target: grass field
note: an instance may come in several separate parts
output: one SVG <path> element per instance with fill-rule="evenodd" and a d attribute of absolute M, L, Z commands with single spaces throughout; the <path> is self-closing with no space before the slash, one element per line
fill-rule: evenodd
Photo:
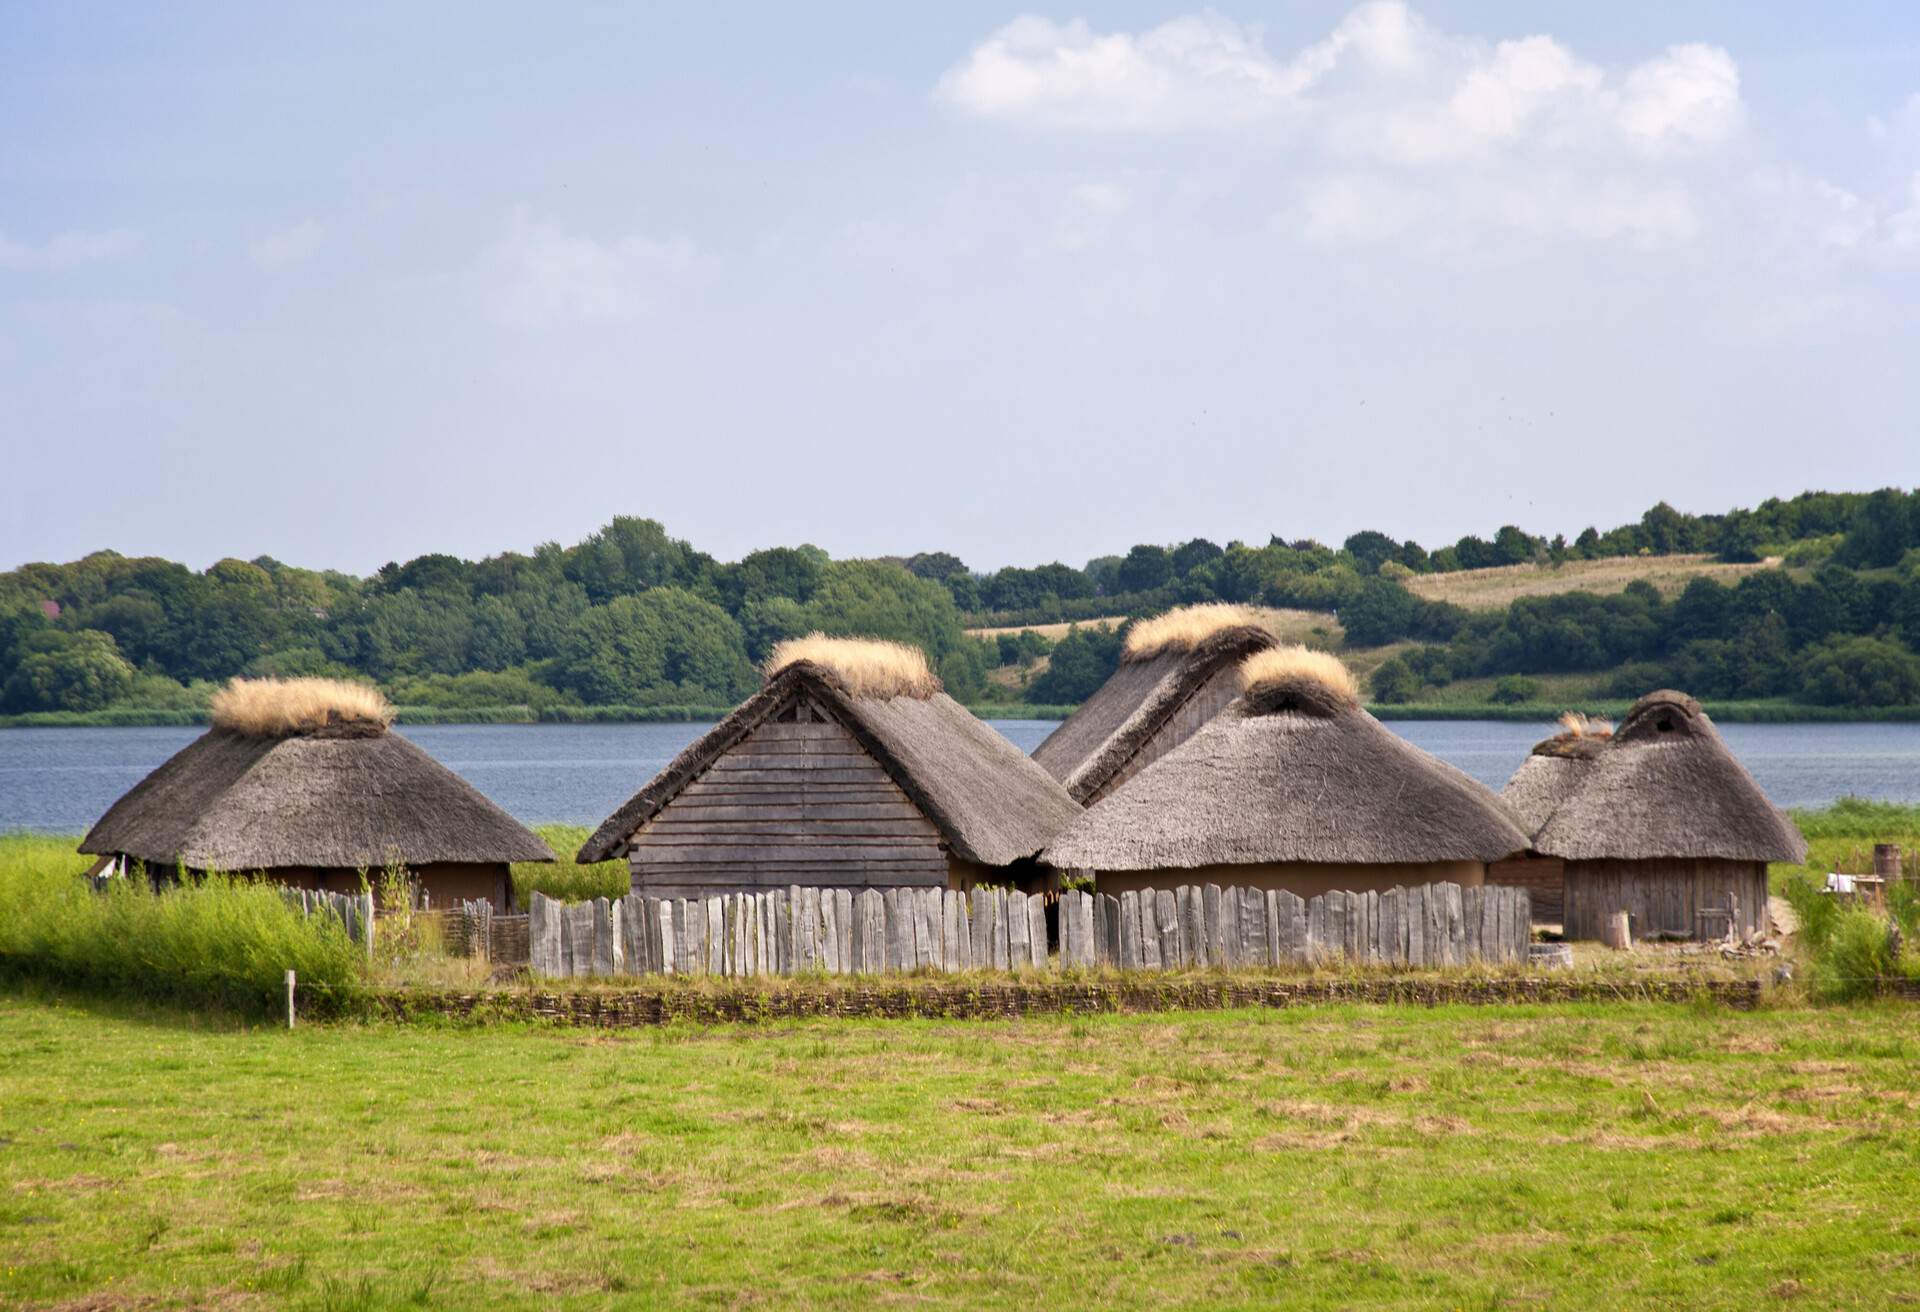
<path fill-rule="evenodd" d="M 338 1026 L 254 1031 L 171 1013 L 96 1007 L 5 993 L 0 1007 L 0 1305 L 106 1309 L 144 1307 L 1079 1306 L 1680 1307 L 1883 1307 L 1920 1299 L 1920 1039 L 1910 1007 L 1736 1013 L 1642 1006 L 1499 1010 L 1336 1009 L 987 1023 L 833 1022 L 612 1036 L 566 1031 Z"/>
<path fill-rule="evenodd" d="M 1751 564 L 1724 563 L 1706 554 L 1680 554 L 1655 557 L 1625 557 L 1566 562 L 1558 567 L 1528 564 L 1413 576 L 1405 581 L 1407 589 L 1428 600 L 1450 602 L 1470 610 L 1498 610 L 1519 598 L 1580 591 L 1602 594 L 1619 593 L 1636 580 L 1646 580 L 1664 595 L 1678 594 L 1693 577 L 1709 577 L 1730 586 L 1747 573 L 1779 566 L 1778 558 Z"/>

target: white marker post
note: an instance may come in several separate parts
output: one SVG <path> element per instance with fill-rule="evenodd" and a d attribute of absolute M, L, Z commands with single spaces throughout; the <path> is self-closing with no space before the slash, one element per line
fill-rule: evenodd
<path fill-rule="evenodd" d="M 293 969 L 287 969 L 286 975 L 287 1026 L 291 1031 L 295 1026 L 295 1006 L 296 974 Z"/>

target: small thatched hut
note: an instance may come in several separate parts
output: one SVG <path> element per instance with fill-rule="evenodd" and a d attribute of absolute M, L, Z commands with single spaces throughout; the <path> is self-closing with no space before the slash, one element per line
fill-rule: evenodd
<path fill-rule="evenodd" d="M 1251 608 L 1218 603 L 1180 608 L 1131 627 L 1117 671 L 1034 751 L 1034 759 L 1065 786 L 1075 800 L 1090 806 L 1190 737 L 1240 694 L 1238 667 L 1247 656 L 1278 645 Z"/>
<path fill-rule="evenodd" d="M 1768 931 L 1767 864 L 1805 860 L 1806 843 L 1790 819 L 1776 809 L 1727 748 L 1697 701 L 1679 692 L 1658 691 L 1642 697 L 1533 838 L 1536 852 L 1566 861 L 1564 930 L 1570 938 L 1598 938 L 1609 915 L 1625 910 L 1632 918 L 1636 936 L 1717 937 L 1729 930 L 1742 935 Z"/>
<path fill-rule="evenodd" d="M 1537 744 L 1505 786 L 1500 797 L 1528 835 L 1537 834 L 1553 811 L 1572 793 L 1613 732 L 1609 723 L 1574 712 L 1560 717 L 1561 732 Z M 1531 852 L 1490 865 L 1487 882 L 1528 888 L 1534 921 L 1559 924 L 1564 915 L 1565 863 L 1560 859 Z"/>
<path fill-rule="evenodd" d="M 1080 809 L 1057 782 L 1008 741 L 945 694 L 917 648 L 869 640 L 824 638 L 818 634 L 777 647 L 763 688 L 692 745 L 599 827 L 577 855 L 582 863 L 627 856 L 634 889 L 655 896 L 692 896 L 793 884 L 868 887 L 967 887 L 976 882 L 1011 882 L 1035 889 L 1049 882 L 1036 854 Z"/>
<path fill-rule="evenodd" d="M 1361 708 L 1353 677 L 1335 657 L 1294 647 L 1257 653 L 1239 667 L 1244 693 L 1194 735 L 1087 810 L 1043 855 L 1056 867 L 1092 870 L 1103 893 L 1199 882 L 1284 889 L 1306 898 L 1328 890 L 1381 890 L 1445 880 L 1466 886 L 1482 884 L 1488 864 L 1526 848 L 1527 838 L 1488 789 L 1389 731 Z"/>
<path fill-rule="evenodd" d="M 235 681 L 214 697 L 212 729 L 157 768 L 113 805 L 81 842 L 80 852 L 142 862 L 156 875 L 177 871 L 257 874 L 298 887 L 357 892 L 363 873 L 402 863 L 434 906 L 484 898 L 503 911 L 511 906 L 510 862 L 555 860 L 546 844 L 406 738 L 388 731 L 393 710 L 375 690 L 323 679 Z"/>

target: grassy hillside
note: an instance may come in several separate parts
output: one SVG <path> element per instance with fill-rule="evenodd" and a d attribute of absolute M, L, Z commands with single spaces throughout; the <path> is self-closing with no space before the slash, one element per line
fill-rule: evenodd
<path fill-rule="evenodd" d="M 1525 564 L 1412 576 L 1404 582 L 1407 589 L 1425 600 L 1451 603 L 1469 610 L 1500 610 L 1519 598 L 1582 591 L 1605 595 L 1622 592 L 1632 582 L 1645 580 L 1666 596 L 1677 595 L 1693 578 L 1706 577 L 1731 587 L 1748 574 L 1781 566 L 1777 556 L 1755 564 L 1723 563 L 1706 554 L 1677 554 L 1660 556 L 1631 556 L 1593 560 L 1569 560 L 1559 565 Z"/>

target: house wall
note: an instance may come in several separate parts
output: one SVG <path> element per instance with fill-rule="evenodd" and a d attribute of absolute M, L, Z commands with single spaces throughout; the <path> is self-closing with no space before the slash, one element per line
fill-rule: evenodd
<path fill-rule="evenodd" d="M 1485 883 L 1485 862 L 1450 862 L 1387 864 L 1280 863 L 1173 868 L 1156 871 L 1099 872 L 1094 880 L 1097 893 L 1114 894 L 1146 888 L 1167 889 L 1181 884 L 1233 886 L 1290 891 L 1305 899 L 1330 891 L 1377 891 L 1447 881 L 1468 888 Z"/>
<path fill-rule="evenodd" d="M 1115 790 L 1154 761 L 1175 749 L 1206 724 L 1239 694 L 1238 665 L 1229 662 L 1197 688 L 1152 737 L 1097 790 L 1086 798 L 1084 804 L 1089 807 Z"/>
<path fill-rule="evenodd" d="M 1569 861 L 1566 865 L 1563 934 L 1571 939 L 1600 939 L 1607 916 L 1624 908 L 1631 916 L 1635 938 L 1663 935 L 1697 938 L 1703 929 L 1699 914 L 1702 910 L 1734 908 L 1734 932 L 1741 935 L 1770 932 L 1766 863 L 1717 859 L 1669 858 L 1644 861 Z M 1708 928 L 1711 935 L 1724 932 L 1725 920 L 1717 920 Z"/>
<path fill-rule="evenodd" d="M 504 863 L 435 863 L 408 868 L 418 888 L 427 892 L 430 908 L 448 908 L 463 900 L 489 901 L 499 913 L 511 910 L 510 867 Z M 353 895 L 362 891 L 362 872 L 357 869 L 282 867 L 253 873 L 282 885 Z M 378 881 L 379 870 L 368 870 L 367 878 Z"/>
<path fill-rule="evenodd" d="M 812 700 L 801 697 L 719 757 L 631 837 L 632 890 L 652 896 L 688 896 L 791 885 L 871 887 L 949 887 L 953 876 L 941 833 L 848 731 Z"/>
<path fill-rule="evenodd" d="M 1566 864 L 1561 858 L 1533 855 L 1523 855 L 1491 863 L 1487 868 L 1486 882 L 1491 885 L 1524 887 L 1530 894 L 1531 917 L 1534 923 L 1561 923 L 1564 912 L 1565 876 Z"/>

